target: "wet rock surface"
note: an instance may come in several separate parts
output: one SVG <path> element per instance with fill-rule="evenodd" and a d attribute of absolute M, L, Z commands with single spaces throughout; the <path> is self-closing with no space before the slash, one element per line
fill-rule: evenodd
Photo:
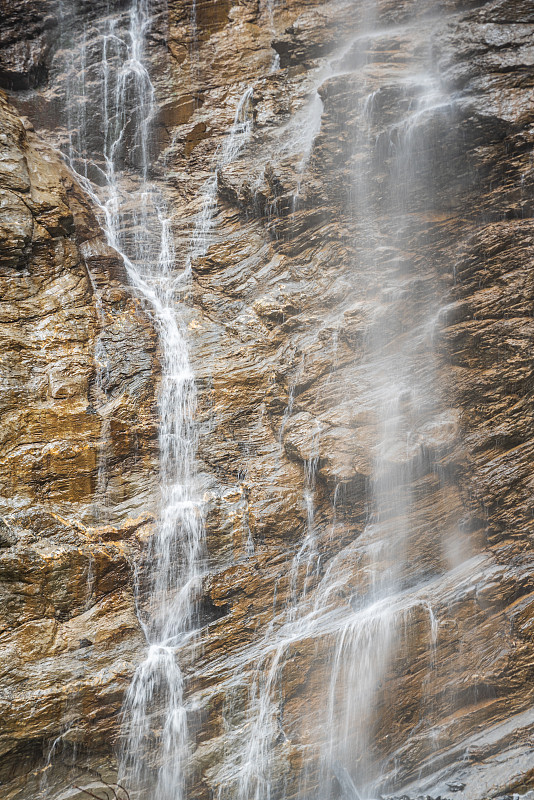
<path fill-rule="evenodd" d="M 16 797 L 26 783 L 25 771 L 64 738 L 72 747 L 90 737 L 96 746 L 104 746 L 115 732 L 122 696 L 144 645 L 134 607 L 131 566 L 136 537 L 152 521 L 154 480 L 157 470 L 157 432 L 154 406 L 157 377 L 156 336 L 149 317 L 129 291 L 122 261 L 106 244 L 89 202 L 57 154 L 36 135 L 29 121 L 20 119 L 2 94 L 0 98 L 0 201 L 2 208 L 0 235 L 0 322 L 2 381 L 0 400 L 2 455 L 0 462 L 2 489 L 0 535 L 1 637 L 2 797 Z M 113 509 L 106 503 L 114 492 Z"/>
<path fill-rule="evenodd" d="M 382 765 L 382 794 L 479 800 L 532 789 L 533 699 L 532 458 L 533 164 L 532 8 L 525 2 L 377 2 L 374 20 L 360 2 L 198 3 L 194 30 L 191 3 L 169 1 L 168 17 L 157 12 L 148 39 L 149 64 L 161 107 L 152 171 L 172 208 L 179 269 L 187 259 L 209 177 L 219 165 L 217 202 L 207 252 L 194 258 L 188 327 L 199 393 L 199 456 L 204 484 L 208 549 L 201 648 L 180 655 L 188 678 L 194 742 L 188 779 L 191 798 L 234 797 L 255 669 L 269 667 L 263 635 L 299 587 L 313 590 L 330 566 L 347 577 L 332 605 L 343 613 L 360 608 L 368 590 L 366 562 L 367 531 L 369 482 L 379 426 L 371 374 L 362 370 L 371 329 L 396 342 L 419 331 L 408 357 L 432 356 L 429 382 L 438 399 L 409 446 L 387 453 L 386 468 L 408 463 L 413 480 L 404 588 L 408 596 L 403 635 L 377 695 L 372 758 Z M 6 722 L 2 735 L 5 798 L 76 797 L 67 764 L 92 765 L 113 776 L 112 754 L 123 692 L 144 646 L 134 612 L 130 558 L 150 535 L 157 467 L 154 396 L 158 373 L 155 336 L 146 313 L 128 291 L 122 265 L 104 243 L 89 203 L 55 155 L 2 102 L 0 268 L 4 276 L 2 356 L 11 375 L 4 385 L 3 468 L 9 497 L 0 527 L 0 562 L 6 594 L 3 609 L 7 664 L 2 684 Z M 281 678 L 272 757 L 275 796 L 295 797 L 304 775 L 310 798 L 318 786 L 317 748 L 325 744 L 323 698 L 336 638 L 330 629 L 288 646 Z M 18 108 L 52 144 L 64 144 L 69 130 L 55 109 L 76 101 L 66 93 L 65 31 L 37 21 L 29 54 L 22 57 L 22 12 L 13 7 L 0 75 Z M 414 178 L 402 237 L 391 229 L 398 175 L 392 154 L 421 90 L 403 74 L 403 65 L 428 59 L 434 69 L 437 95 L 411 127 Z M 221 150 L 246 87 L 254 87 L 248 108 L 253 124 L 235 159 L 221 167 Z M 78 10 L 68 34 L 70 46 L 96 47 L 89 22 L 96 8 Z M 310 512 L 321 567 L 312 577 L 294 560 L 310 530 Z M 372 177 L 357 171 L 368 154 L 361 132 L 362 104 L 368 102 L 369 137 L 377 143 Z M 401 298 L 383 292 L 384 281 L 398 284 L 399 269 L 405 278 Z M 361 21 L 385 34 L 355 38 Z M 414 564 L 424 565 L 425 582 L 414 586 Z M 368 207 L 377 221 L 370 231 Z"/>

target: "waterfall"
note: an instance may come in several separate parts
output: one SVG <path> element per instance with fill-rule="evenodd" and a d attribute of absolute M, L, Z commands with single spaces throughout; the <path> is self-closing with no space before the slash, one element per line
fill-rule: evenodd
<path fill-rule="evenodd" d="M 428 644 L 428 686 L 435 666 L 438 619 L 431 603 L 432 583 L 455 565 L 446 553 L 460 534 L 451 520 L 440 523 L 430 552 L 421 552 L 418 537 L 421 521 L 415 516 L 414 487 L 422 476 L 439 472 L 432 462 L 430 432 L 445 427 L 451 413 L 437 386 L 433 337 L 428 335 L 429 321 L 437 317 L 440 298 L 431 268 L 421 277 L 413 242 L 424 236 L 410 218 L 422 184 L 432 196 L 433 164 L 428 155 L 428 123 L 436 115 L 452 116 L 451 98 L 443 94 L 430 65 L 428 42 L 422 44 L 418 24 L 406 33 L 414 39 L 413 54 L 401 71 L 380 62 L 380 53 L 391 32 L 377 28 L 377 10 L 369 3 L 356 40 L 339 58 L 339 74 L 346 57 L 358 60 L 363 77 L 352 151 L 355 155 L 350 200 L 358 262 L 353 268 L 364 288 L 367 321 L 361 354 L 354 368 L 363 410 L 372 421 L 371 472 L 366 493 L 367 519 L 359 538 L 351 545 L 353 564 L 343 553 L 333 558 L 317 549 L 313 499 L 317 453 L 304 465 L 307 524 L 290 570 L 290 590 L 286 606 L 269 625 L 260 644 L 251 655 L 252 678 L 245 723 L 235 734 L 235 745 L 220 796 L 262 800 L 278 797 L 342 797 L 348 800 L 376 797 L 383 789 L 384 775 L 388 772 L 389 787 L 397 788 L 397 770 L 382 761 L 374 746 L 379 714 L 384 714 L 383 686 L 413 618 L 423 618 Z M 294 646 L 310 640 L 328 651 L 328 679 L 319 727 L 311 737 L 306 767 L 295 790 L 284 787 L 284 746 L 290 746 L 283 728 L 284 667 Z M 380 118 L 380 105 L 391 86 L 399 98 L 395 116 L 384 125 Z M 317 129 L 317 109 L 311 104 L 303 131 L 312 145 Z M 308 589 L 308 577 L 323 558 L 330 562 L 315 588 Z M 305 182 L 308 156 L 306 151 L 299 179 Z M 336 71 L 326 66 L 323 78 L 335 77 Z M 345 606 L 339 604 L 338 595 L 351 597 Z M 288 420 L 288 411 L 282 420 L 281 437 Z M 377 174 L 384 176 L 378 190 Z"/>
<path fill-rule="evenodd" d="M 153 155 L 151 127 L 157 111 L 155 91 L 146 67 L 145 38 L 151 23 L 150 0 L 134 0 L 130 6 L 94 21 L 85 36 L 91 41 L 91 63 L 85 46 L 81 56 L 69 52 L 69 83 L 67 109 L 77 108 L 77 119 L 67 119 L 71 134 L 66 151 L 71 166 L 101 212 L 108 243 L 122 255 L 132 285 L 152 311 L 161 344 L 162 379 L 159 395 L 160 497 L 158 521 L 140 572 L 139 615 L 147 640 L 148 652 L 136 672 L 124 701 L 121 780 L 141 796 L 169 800 L 182 798 L 188 738 L 183 675 L 176 656 L 180 647 L 194 635 L 196 599 L 199 586 L 204 545 L 202 510 L 195 467 L 196 435 L 193 419 L 196 405 L 196 388 L 189 359 L 185 319 L 180 306 L 190 275 L 189 267 L 177 272 L 171 221 L 164 199 L 149 175 Z M 100 118 L 102 127 L 94 153 L 88 145 L 88 120 Z M 99 76 L 97 89 L 88 90 L 87 71 Z M 99 472 L 99 485 L 105 481 Z"/>
<path fill-rule="evenodd" d="M 357 374 L 360 386 L 367 387 L 363 396 L 374 421 L 373 463 L 368 493 L 368 519 L 358 543 L 361 573 L 358 597 L 353 600 L 354 612 L 341 623 L 335 637 L 326 720 L 327 740 L 322 752 L 321 781 L 325 794 L 333 779 L 344 797 L 355 796 L 346 786 L 356 787 L 356 796 L 373 797 L 381 790 L 381 762 L 375 751 L 374 739 L 384 680 L 402 640 L 410 616 L 429 603 L 423 599 L 429 566 L 426 557 L 418 552 L 417 527 L 412 494 L 417 480 L 429 470 L 424 432 L 448 416 L 437 386 L 432 342 L 426 335 L 428 319 L 435 315 L 439 298 L 430 275 L 415 281 L 416 268 L 410 250 L 420 234 L 413 226 L 410 217 L 422 179 L 429 188 L 432 184 L 432 163 L 425 163 L 427 133 L 422 125 L 435 113 L 450 113 L 450 100 L 440 94 L 438 80 L 431 72 L 427 54 L 408 62 L 400 79 L 383 68 L 384 86 L 401 84 L 400 118 L 384 129 L 378 115 L 382 87 L 376 88 L 378 57 L 374 56 L 374 41 L 387 40 L 388 31 L 371 31 L 367 64 L 363 59 L 362 72 L 369 89 L 361 94 L 354 148 L 358 156 L 352 192 L 358 257 L 357 272 L 368 280 L 369 319 Z M 432 613 L 428 637 L 434 649 L 436 622 Z M 436 546 L 437 550 L 453 532 L 442 528 Z M 438 555 L 432 569 L 443 570 L 449 565 Z M 380 194 L 376 189 L 376 174 L 386 176 Z"/>
<path fill-rule="evenodd" d="M 215 157 L 215 170 L 201 190 L 201 211 L 195 219 L 188 252 L 182 271 L 177 270 L 171 219 L 164 199 L 150 175 L 153 156 L 152 125 L 157 113 L 156 93 L 146 66 L 145 40 L 152 21 L 150 0 L 133 0 L 130 6 L 109 12 L 85 27 L 81 52 L 73 50 L 65 33 L 66 113 L 65 126 L 68 132 L 63 149 L 69 164 L 100 211 L 108 242 L 123 258 L 132 285 L 153 315 L 161 347 L 162 376 L 159 397 L 160 492 L 159 513 L 155 531 L 136 570 L 138 585 L 138 615 L 147 639 L 147 653 L 136 670 L 123 704 L 119 779 L 133 798 L 175 800 L 185 797 L 185 783 L 190 742 L 185 679 L 178 659 L 181 648 L 195 646 L 197 597 L 203 568 L 204 550 L 203 511 L 195 465 L 197 441 L 194 423 L 196 388 L 188 353 L 184 296 L 189 288 L 194 260 L 205 255 L 215 236 L 219 173 L 239 156 L 251 133 L 253 85 L 245 87 L 238 101 L 232 124 Z M 101 435 L 98 482 L 103 508 L 111 504 L 105 495 L 107 439 L 105 423 Z M 104 336 L 99 338 L 95 358 L 98 391 L 105 396 L 106 353 Z M 190 11 L 196 50 L 196 3 Z M 99 287 L 93 285 L 98 310 L 100 306 Z M 94 120 L 101 120 L 101 129 L 95 133 Z M 246 548 L 253 549 L 250 533 Z"/>
<path fill-rule="evenodd" d="M 333 657 L 328 717 L 329 741 L 323 772 L 335 773 L 335 764 L 342 764 L 363 797 L 373 796 L 380 788 L 380 764 L 372 748 L 382 683 L 404 635 L 406 620 L 421 603 L 416 593 L 428 578 L 428 561 L 434 556 L 419 552 L 413 493 L 417 480 L 429 470 L 425 431 L 440 426 L 448 413 L 438 389 L 432 341 L 427 338 L 427 323 L 436 313 L 439 298 L 431 275 L 414 280 L 416 269 L 410 251 L 419 234 L 410 218 L 422 180 L 430 188 L 433 164 L 425 162 L 427 143 L 424 123 L 437 113 L 450 114 L 450 98 L 441 96 L 437 79 L 430 71 L 426 58 L 420 63 L 408 63 L 400 82 L 409 112 L 377 135 L 380 89 L 362 95 L 355 151 L 361 153 L 354 179 L 354 202 L 359 259 L 358 270 L 368 276 L 371 310 L 363 355 L 358 371 L 362 385 L 366 386 L 370 412 L 375 416 L 374 461 L 370 483 L 368 520 L 358 545 L 364 564 L 364 584 L 355 614 L 342 625 Z M 386 188 L 380 197 L 372 183 L 377 172 L 386 175 Z M 441 529 L 435 548 L 443 548 L 454 531 Z M 438 553 L 432 570 L 444 570 L 449 566 Z M 435 642 L 435 620 L 432 615 L 428 639 Z M 389 220 L 384 230 L 383 213 Z M 386 72 L 385 82 L 393 80 Z"/>

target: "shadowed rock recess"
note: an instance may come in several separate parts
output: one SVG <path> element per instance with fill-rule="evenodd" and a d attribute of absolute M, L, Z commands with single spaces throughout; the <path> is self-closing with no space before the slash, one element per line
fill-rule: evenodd
<path fill-rule="evenodd" d="M 103 799 L 102 781 L 121 781 L 133 800 L 367 800 L 381 795 L 481 800 L 534 791 L 534 271 L 534 8 L 528 0 L 155 0 L 149 4 L 128 0 L 4 0 L 0 25 L 0 417 L 2 494 L 0 512 L 0 796 L 5 800 L 82 800 L 84 787 Z M 128 41 L 132 8 L 144 13 L 142 56 L 152 100 L 141 154 L 135 89 L 125 84 L 125 128 L 114 151 L 123 197 L 136 197 L 147 180 L 168 213 L 175 275 L 186 275 L 177 306 L 197 387 L 193 458 L 202 532 L 190 625 L 173 652 L 184 686 L 170 734 L 162 721 L 169 698 L 154 676 L 142 770 L 131 772 L 131 737 L 121 713 L 127 690 L 146 659 L 146 610 L 158 602 L 146 574 L 158 521 L 161 438 L 158 407 L 165 362 L 156 314 L 109 240 L 101 205 L 109 148 L 108 65 L 118 74 L 129 58 L 112 42 Z M 139 219 L 126 202 L 124 245 L 139 240 Z M 155 790 L 170 760 L 181 765 L 175 789 Z"/>

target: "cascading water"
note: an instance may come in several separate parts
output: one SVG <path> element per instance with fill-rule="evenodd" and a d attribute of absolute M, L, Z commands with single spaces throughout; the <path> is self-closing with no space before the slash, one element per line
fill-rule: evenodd
<path fill-rule="evenodd" d="M 389 196 L 393 233 L 380 231 L 377 226 L 380 213 L 369 182 L 377 163 L 377 155 L 381 142 L 371 138 L 376 91 L 362 97 L 357 147 L 367 155 L 355 177 L 355 216 L 357 220 L 360 258 L 358 268 L 369 273 L 372 312 L 366 335 L 365 354 L 358 370 L 362 384 L 366 386 L 370 410 L 375 419 L 374 460 L 369 489 L 369 520 L 362 534 L 359 546 L 364 566 L 363 585 L 353 601 L 355 612 L 343 625 L 338 635 L 333 659 L 327 724 L 331 734 L 323 772 L 333 774 L 340 786 L 345 779 L 357 788 L 358 795 L 366 797 L 373 793 L 380 778 L 372 752 L 374 719 L 379 701 L 379 689 L 401 635 L 404 618 L 413 599 L 407 598 L 408 608 L 398 599 L 407 581 L 418 585 L 425 578 L 418 562 L 409 563 L 413 547 L 414 524 L 411 495 L 415 479 L 423 470 L 420 430 L 438 413 L 431 352 L 414 323 L 406 325 L 406 306 L 411 307 L 411 267 L 403 254 L 408 248 L 406 197 L 411 193 L 413 174 L 405 168 L 412 155 L 412 145 L 401 124 L 396 136 L 395 147 L 386 151 L 387 169 L 392 180 Z"/>
<path fill-rule="evenodd" d="M 184 676 L 179 664 L 179 650 L 185 645 L 194 647 L 197 599 L 204 554 L 204 526 L 198 479 L 195 471 L 196 431 L 193 422 L 196 403 L 196 387 L 189 361 L 183 298 L 189 287 L 193 260 L 205 255 L 215 236 L 219 172 L 238 157 L 252 130 L 252 86 L 246 86 L 236 106 L 233 123 L 216 156 L 216 170 L 201 190 L 201 210 L 195 221 L 182 271 L 177 271 L 170 217 L 163 198 L 149 174 L 153 154 L 152 127 L 157 111 L 155 92 L 146 66 L 145 39 L 152 22 L 150 0 L 134 0 L 129 7 L 108 11 L 83 30 L 83 47 L 78 52 L 70 45 L 68 31 L 63 35 L 66 109 L 65 129 L 69 132 L 62 147 L 73 170 L 99 209 L 109 244 L 122 255 L 131 283 L 153 314 L 161 342 L 162 376 L 159 398 L 160 486 L 160 509 L 155 532 L 138 569 L 138 613 L 149 647 L 129 686 L 123 708 L 119 779 L 133 797 L 178 800 L 184 796 L 189 740 Z M 106 494 L 107 425 L 105 420 L 102 429 L 97 490 L 103 509 L 111 504 Z M 105 335 L 98 340 L 95 367 L 98 392 L 106 399 L 106 358 Z M 194 50 L 197 46 L 196 3 L 191 12 Z M 97 305 L 100 309 L 99 288 L 93 284 Z M 100 506 L 95 513 L 96 520 L 104 518 Z M 100 119 L 102 129 L 95 131 L 94 121 Z M 247 549 L 254 549 L 249 535 Z"/>
<path fill-rule="evenodd" d="M 413 244 L 426 235 L 410 220 L 422 182 L 430 193 L 434 178 L 432 163 L 428 158 L 428 125 L 435 115 L 450 115 L 452 101 L 440 93 L 438 77 L 432 75 L 418 22 L 405 35 L 413 54 L 403 70 L 380 60 L 392 33 L 376 28 L 377 13 L 373 3 L 368 5 L 356 43 L 357 57 L 348 48 L 339 60 L 341 72 L 345 56 L 360 63 L 364 78 L 357 117 L 354 148 L 356 168 L 351 196 L 360 279 L 367 281 L 364 300 L 368 321 L 356 372 L 363 412 L 373 419 L 373 458 L 367 494 L 368 519 L 359 539 L 353 545 L 353 563 L 334 557 L 316 588 L 308 594 L 307 577 L 322 557 L 316 549 L 313 513 L 314 458 L 307 466 L 308 525 L 292 565 L 288 605 L 265 633 L 251 686 L 244 741 L 238 749 L 233 768 L 236 789 L 222 792 L 222 796 L 261 800 L 285 795 L 283 762 L 275 744 L 285 740 L 282 723 L 283 671 L 293 649 L 310 639 L 330 649 L 330 679 L 319 726 L 310 740 L 316 762 L 303 771 L 298 797 L 342 797 L 346 800 L 374 797 L 381 790 L 386 770 L 390 787 L 396 788 L 396 770 L 385 766 L 375 748 L 375 732 L 384 708 L 383 682 L 404 640 L 410 619 L 418 614 L 428 620 L 429 680 L 434 666 L 438 622 L 429 600 L 428 580 L 455 566 L 448 557 L 451 542 L 459 536 L 450 518 L 441 524 L 432 552 L 420 553 L 417 540 L 422 521 L 417 518 L 412 494 L 418 481 L 435 469 L 428 454 L 433 436 L 446 429 L 451 417 L 436 387 L 432 336 L 428 336 L 428 320 L 435 317 L 440 300 L 431 269 L 420 279 L 414 261 Z M 378 108 L 388 94 L 398 96 L 395 123 L 382 126 Z M 350 610 L 339 606 L 339 594 L 350 595 Z M 376 175 L 384 176 L 378 192 Z"/>
<path fill-rule="evenodd" d="M 201 210 L 196 219 L 191 239 L 189 259 L 189 266 L 194 259 L 205 255 L 213 241 L 216 226 L 217 198 L 219 175 L 219 171 L 235 160 L 246 143 L 252 130 L 253 118 L 251 111 L 251 106 L 253 94 L 253 86 L 247 86 L 238 102 L 232 126 L 224 140 L 220 150 L 216 155 L 216 167 L 214 172 L 205 183 L 201 191 L 202 203 Z"/>
<path fill-rule="evenodd" d="M 146 556 L 139 601 L 139 613 L 148 643 L 148 653 L 137 670 L 124 702 L 121 778 L 137 796 L 176 800 L 182 796 L 188 737 L 183 676 L 176 657 L 180 646 L 194 635 L 195 600 L 199 584 L 204 544 L 202 511 L 195 468 L 196 436 L 193 421 L 197 393 L 190 364 L 181 302 L 190 274 L 189 263 L 183 272 L 176 272 L 171 223 L 164 200 L 149 176 L 152 153 L 151 126 L 157 110 L 154 88 L 145 64 L 144 43 L 151 21 L 150 0 L 135 0 L 128 9 L 108 13 L 87 30 L 80 60 L 70 50 L 68 88 L 79 102 L 66 104 L 78 108 L 77 120 L 67 119 L 71 135 L 66 154 L 83 185 L 100 209 L 109 243 L 122 255 L 133 287 L 151 308 L 159 331 L 162 354 L 162 379 L 159 397 L 161 486 L 159 519 Z M 87 120 L 101 118 L 102 130 L 92 153 Z"/>

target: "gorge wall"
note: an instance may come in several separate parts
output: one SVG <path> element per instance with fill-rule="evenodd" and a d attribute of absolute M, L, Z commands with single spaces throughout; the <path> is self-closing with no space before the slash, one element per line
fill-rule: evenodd
<path fill-rule="evenodd" d="M 177 653 L 185 677 L 189 735 L 187 798 L 355 798 L 348 779 L 371 783 L 376 793 L 431 794 L 477 800 L 534 789 L 534 582 L 532 566 L 533 348 L 534 12 L 526 0 L 446 1 L 170 0 L 153 4 L 146 40 L 147 65 L 159 108 L 153 127 L 151 175 L 170 209 L 177 270 L 192 262 L 184 312 L 197 388 L 198 458 L 206 543 L 197 635 Z M 79 113 L 103 89 L 92 56 L 100 47 L 97 21 L 113 13 L 125 27 L 129 3 L 7 2 L 0 38 L 1 198 L 0 239 L 3 477 L 0 543 L 2 638 L 0 797 L 13 800 L 80 798 L 93 770 L 116 781 L 122 702 L 146 648 L 134 597 L 143 594 L 143 555 L 156 527 L 158 496 L 158 413 L 161 355 L 153 312 L 132 287 L 122 260 L 106 242 L 98 210 L 60 156 L 84 127 L 86 153 L 99 152 L 103 119 Z M 378 573 L 395 573 L 394 614 L 355 624 Z M 385 449 L 380 408 L 395 401 L 395 428 Z M 138 165 L 135 148 L 125 149 L 124 171 L 134 187 Z M 414 390 L 383 398 L 389 378 Z M 378 449 L 386 482 L 375 478 Z M 345 782 L 350 755 L 359 762 Z"/>

